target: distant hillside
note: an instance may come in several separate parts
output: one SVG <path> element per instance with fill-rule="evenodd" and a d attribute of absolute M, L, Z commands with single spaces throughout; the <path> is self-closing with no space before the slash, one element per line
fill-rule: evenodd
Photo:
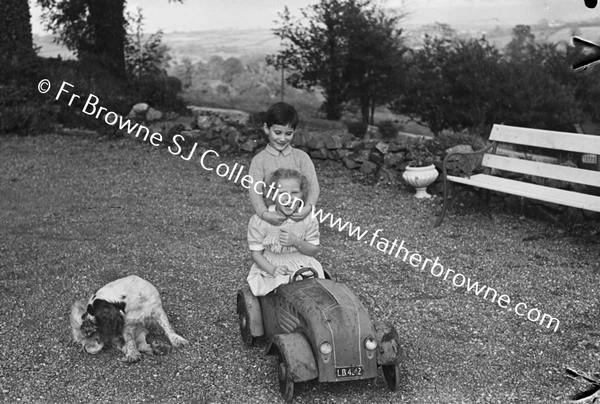
<path fill-rule="evenodd" d="M 225 59 L 229 57 L 260 56 L 273 53 L 279 49 L 280 41 L 269 29 L 254 29 L 250 30 L 222 30 L 166 33 L 164 37 L 164 41 L 170 49 L 170 53 L 174 64 L 180 63 L 184 58 L 189 58 L 192 62 L 207 61 L 213 56 L 219 56 Z M 538 24 L 531 26 L 537 41 L 557 43 L 564 42 L 570 43 L 571 36 L 575 34 L 594 41 L 600 39 L 600 20 L 566 23 L 554 21 L 542 21 Z M 503 25 L 487 26 L 478 24 L 453 27 L 460 36 L 479 37 L 485 35 L 486 39 L 502 50 L 511 39 L 512 26 Z M 35 43 L 41 47 L 39 54 L 45 57 L 55 57 L 59 55 L 64 58 L 71 58 L 73 54 L 61 46 L 53 43 L 52 36 L 34 36 Z M 413 26 L 407 25 L 404 32 L 407 39 L 406 44 L 411 47 L 417 47 L 421 45 L 424 35 L 430 32 L 431 26 Z"/>
<path fill-rule="evenodd" d="M 170 53 L 174 61 L 180 61 L 184 58 L 188 58 L 192 61 L 207 61 L 213 56 L 220 56 L 225 59 L 229 57 L 238 57 L 247 55 L 264 54 L 272 53 L 278 50 L 280 41 L 269 29 L 256 29 L 254 30 L 232 30 L 204 31 L 173 33 L 165 34 L 164 40 L 171 50 Z"/>
<path fill-rule="evenodd" d="M 572 36 L 576 35 L 589 40 L 596 42 L 600 39 L 600 26 L 594 26 L 592 27 L 580 27 L 576 28 L 572 27 L 566 27 L 559 30 L 553 33 L 548 37 L 548 41 L 554 43 L 559 43 L 563 42 L 570 43 Z"/>
<path fill-rule="evenodd" d="M 208 61 L 211 57 L 216 55 L 224 58 L 273 53 L 279 48 L 279 39 L 268 29 L 256 29 L 252 30 L 226 30 L 210 31 L 176 32 L 164 34 L 163 41 L 170 49 L 170 54 L 174 63 L 180 62 L 184 58 L 189 58 L 192 62 L 203 61 Z M 73 58 L 73 53 L 67 50 L 64 46 L 54 43 L 52 35 L 41 36 L 34 35 L 34 43 L 40 47 L 39 55 L 45 57 L 56 57 L 60 55 L 63 59 Z"/>
<path fill-rule="evenodd" d="M 561 44 L 570 44 L 573 35 L 577 35 L 592 41 L 600 41 L 600 19 L 586 21 L 565 23 L 558 21 L 550 21 L 542 20 L 540 23 L 530 26 L 537 42 L 542 42 Z M 483 36 L 492 44 L 497 48 L 503 50 L 512 39 L 513 26 L 504 25 L 486 26 L 470 26 L 452 27 L 460 37 L 466 37 L 479 38 Z M 406 31 L 407 45 L 413 48 L 421 46 L 425 34 L 432 35 L 432 29 L 436 29 L 434 25 L 415 27 Z"/>
<path fill-rule="evenodd" d="M 69 59 L 74 58 L 73 52 L 71 52 L 62 45 L 54 43 L 54 36 L 50 35 L 41 36 L 37 35 L 33 36 L 34 45 L 40 47 L 38 54 L 39 56 L 48 58 L 51 57 L 57 57 L 59 56 L 64 59 Z"/>

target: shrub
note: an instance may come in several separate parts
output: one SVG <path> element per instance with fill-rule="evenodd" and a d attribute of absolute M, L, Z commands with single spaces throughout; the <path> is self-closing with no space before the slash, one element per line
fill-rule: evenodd
<path fill-rule="evenodd" d="M 4 134 L 13 133 L 21 135 L 29 135 L 43 133 L 55 122 L 56 108 L 47 101 L 41 98 L 40 94 L 30 88 L 19 86 L 2 86 L 0 89 L 0 133 Z"/>
<path fill-rule="evenodd" d="M 187 110 L 185 103 L 178 95 L 181 89 L 181 81 L 177 78 L 168 76 L 164 74 L 159 75 L 146 75 L 133 79 L 131 85 L 138 98 L 135 102 L 145 102 L 158 109 L 173 111 L 183 113 Z"/>
<path fill-rule="evenodd" d="M 252 112 L 250 115 L 249 123 L 252 125 L 258 126 L 262 126 L 263 124 L 266 120 L 266 111 L 261 111 L 257 112 Z"/>
<path fill-rule="evenodd" d="M 436 161 L 436 156 L 440 156 L 430 149 L 431 143 L 430 139 L 419 138 L 417 139 L 412 139 L 407 142 L 409 151 L 408 157 L 409 159 L 409 164 L 413 167 L 425 167 L 432 164 Z"/>
<path fill-rule="evenodd" d="M 42 133 L 55 123 L 55 118 L 57 107 L 53 105 L 51 97 L 45 94 L 40 94 L 37 90 L 37 83 L 48 76 L 39 73 L 40 65 L 40 58 L 32 57 L 22 61 L 18 66 L 14 66 L 9 63 L 3 63 L 0 69 L 0 134 L 13 133 L 25 135 Z"/>
<path fill-rule="evenodd" d="M 351 121 L 346 123 L 349 132 L 355 136 L 361 138 L 363 138 L 367 130 L 367 125 L 361 121 Z"/>
<path fill-rule="evenodd" d="M 52 91 L 44 96 L 48 101 L 52 101 L 56 108 L 56 122 L 68 127 L 83 127 L 104 132 L 107 126 L 93 116 L 86 115 L 82 111 L 83 104 L 91 93 L 100 99 L 99 104 L 108 109 L 122 115 L 127 115 L 132 105 L 138 101 L 135 92 L 129 90 L 126 81 L 113 76 L 92 57 L 87 57 L 80 61 L 53 59 L 42 59 L 38 71 L 40 76 L 48 78 L 53 85 Z M 70 96 L 64 93 L 57 102 L 51 95 L 55 95 L 63 81 L 73 85 L 68 92 L 80 95 L 80 99 L 76 101 L 70 107 L 68 104 Z"/>
<path fill-rule="evenodd" d="M 386 120 L 381 122 L 377 125 L 381 134 L 383 138 L 384 139 L 394 139 L 398 132 L 397 128 L 392 120 Z"/>
<path fill-rule="evenodd" d="M 486 147 L 486 142 L 481 137 L 464 133 L 444 133 L 427 141 L 427 147 L 434 155 L 442 156 L 445 150 L 458 145 L 469 145 L 476 151 Z"/>
<path fill-rule="evenodd" d="M 113 76 L 92 56 L 88 55 L 80 61 L 35 57 L 28 63 L 13 67 L 7 64 L 0 66 L 0 133 L 37 134 L 47 132 L 57 123 L 69 127 L 82 127 L 109 132 L 113 130 L 99 120 L 82 112 L 83 104 L 90 94 L 97 96 L 101 106 L 122 115 L 127 115 L 133 105 L 139 102 L 146 102 L 159 109 L 189 114 L 183 100 L 178 97 L 181 87 L 180 81 L 163 73 L 156 75 L 148 75 L 127 81 Z M 81 97 L 68 106 L 70 95 L 62 93 L 60 100 L 55 100 L 58 90 L 64 81 L 74 86 L 68 91 Z M 37 83 L 43 78 L 48 79 L 52 85 L 51 90 L 46 94 L 40 94 L 37 90 Z"/>

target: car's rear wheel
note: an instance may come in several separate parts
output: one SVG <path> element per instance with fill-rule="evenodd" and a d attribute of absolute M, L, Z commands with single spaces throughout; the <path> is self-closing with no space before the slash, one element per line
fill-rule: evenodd
<path fill-rule="evenodd" d="M 254 342 L 254 338 L 251 334 L 250 329 L 250 320 L 247 308 L 244 300 L 242 296 L 238 296 L 237 301 L 237 307 L 238 319 L 240 331 L 241 338 L 245 346 L 252 346 Z"/>
<path fill-rule="evenodd" d="M 391 391 L 396 391 L 399 386 L 400 382 L 400 369 L 398 364 L 394 364 L 392 365 L 382 365 L 381 367 L 383 375 L 387 385 Z"/>
<path fill-rule="evenodd" d="M 283 354 L 279 352 L 278 359 L 278 374 L 280 391 L 283 397 L 286 402 L 291 402 L 293 398 L 294 392 L 294 381 L 292 380 L 292 376 L 290 372 L 290 368 L 287 360 Z"/>

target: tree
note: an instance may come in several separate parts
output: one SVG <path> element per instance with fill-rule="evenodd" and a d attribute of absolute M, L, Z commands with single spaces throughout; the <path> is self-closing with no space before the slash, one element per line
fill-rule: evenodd
<path fill-rule="evenodd" d="M 374 112 L 376 107 L 392 101 L 402 90 L 404 69 L 403 56 L 405 51 L 402 44 L 401 30 L 396 27 L 401 16 L 387 17 L 382 10 L 377 9 L 364 10 L 352 19 L 354 23 L 349 33 L 349 50 L 344 79 L 349 85 L 349 98 L 357 101 L 360 106 L 363 123 L 374 125 Z"/>
<path fill-rule="evenodd" d="M 575 96 L 573 87 L 561 84 L 556 78 L 551 75 L 539 61 L 512 62 L 508 61 L 502 63 L 502 75 L 498 78 L 503 84 L 494 108 L 493 120 L 487 124 L 502 123 L 511 125 L 553 130 L 563 130 L 568 125 L 579 121 L 581 116 L 581 109 Z"/>
<path fill-rule="evenodd" d="M 128 32 L 124 48 L 125 67 L 128 77 L 138 79 L 142 77 L 166 75 L 166 68 L 170 59 L 168 52 L 168 47 L 162 43 L 163 32 L 160 30 L 146 37 L 143 33 L 143 18 L 142 10 L 138 7 L 136 15 L 127 14 L 128 27 L 133 27 L 133 32 Z"/>
<path fill-rule="evenodd" d="M 184 57 L 180 62 L 176 60 L 173 71 L 173 76 L 177 77 L 181 80 L 183 89 L 187 89 L 190 88 L 193 82 L 193 78 L 194 66 L 191 61 L 188 57 Z"/>
<path fill-rule="evenodd" d="M 297 88 L 313 89 L 317 87 L 321 89 L 325 98 L 323 108 L 328 119 L 340 119 L 344 103 L 353 100 L 359 101 L 365 122 L 369 119 L 369 111 L 376 105 L 383 103 L 388 98 L 382 90 L 395 86 L 389 81 L 398 77 L 391 72 L 398 67 L 397 62 L 400 55 L 399 44 L 400 31 L 395 27 L 400 17 L 386 17 L 371 0 L 321 0 L 319 3 L 301 10 L 302 19 L 294 19 L 287 8 L 280 15 L 280 27 L 273 31 L 282 39 L 284 46 L 283 50 L 267 58 L 268 63 L 279 68 L 285 68 L 288 73 L 287 82 Z"/>
<path fill-rule="evenodd" d="M 426 32 L 428 36 L 432 38 L 448 39 L 450 40 L 455 39 L 459 36 L 456 30 L 446 23 L 434 22 L 436 23 L 425 25 L 422 29 Z"/>
<path fill-rule="evenodd" d="M 343 22 L 345 2 L 336 0 L 321 0 L 320 3 L 301 10 L 305 25 L 292 17 L 287 7 L 279 15 L 281 22 L 281 27 L 274 30 L 275 34 L 285 42 L 285 49 L 267 59 L 269 64 L 284 68 L 288 71 L 287 82 L 293 86 L 299 88 L 311 89 L 317 86 L 321 87 L 325 96 L 324 109 L 328 119 L 340 119 L 342 111 L 342 104 L 346 97 L 347 89 L 343 80 L 343 75 L 347 50 L 345 42 L 347 37 Z"/>
<path fill-rule="evenodd" d="M 410 53 L 408 60 L 409 66 L 404 94 L 392 103 L 391 109 L 396 112 L 405 114 L 417 121 L 427 125 L 434 134 L 438 134 L 444 129 L 461 130 L 465 128 L 476 128 L 485 125 L 489 119 L 488 115 L 493 110 L 491 106 L 498 91 L 498 61 L 501 57 L 498 51 L 484 39 L 452 39 L 426 36 L 423 47 Z"/>
<path fill-rule="evenodd" d="M 230 57 L 224 61 L 221 65 L 221 78 L 223 82 L 228 83 L 232 83 L 235 76 L 241 74 L 246 70 L 240 60 L 234 57 Z"/>
<path fill-rule="evenodd" d="M 422 49 L 411 52 L 409 73 L 404 95 L 393 103 L 393 110 L 398 113 L 404 113 L 426 125 L 436 134 L 445 129 L 458 131 L 466 129 L 487 136 L 492 125 L 498 123 L 547 129 L 558 129 L 567 123 L 576 122 L 579 116 L 580 106 L 572 86 L 563 83 L 552 73 L 559 62 L 556 53 L 551 53 L 550 48 L 532 47 L 527 58 L 503 58 L 502 54 L 484 39 L 456 39 L 452 40 L 427 37 Z"/>
<path fill-rule="evenodd" d="M 127 22 L 124 14 L 125 10 L 126 0 L 38 0 L 39 4 L 46 10 L 44 16 L 47 20 L 47 27 L 59 36 L 60 41 L 77 54 L 79 58 L 91 57 L 95 58 L 118 77 L 125 77 L 125 60 L 126 30 Z M 182 0 L 168 0 L 172 1 L 184 1 Z"/>
<path fill-rule="evenodd" d="M 586 120 L 600 121 L 600 105 L 597 101 L 600 97 L 600 70 L 592 68 L 582 72 L 574 72 L 570 65 L 577 59 L 578 52 L 574 47 L 570 46 L 563 49 L 556 44 L 545 43 L 536 45 L 533 57 L 534 68 L 538 70 L 543 69 L 555 81 L 563 88 L 568 89 L 573 95 L 574 101 L 573 108 L 579 110 L 577 114 L 573 113 L 573 120 L 566 123 L 572 123 L 578 120 Z"/>
<path fill-rule="evenodd" d="M 0 4 L 0 62 L 3 66 L 7 64 L 11 66 L 18 66 L 24 58 L 30 57 L 34 54 L 32 36 L 31 17 L 27 1 L 19 0 L 3 0 Z"/>
<path fill-rule="evenodd" d="M 512 39 L 507 45 L 505 49 L 505 55 L 509 60 L 514 61 L 520 60 L 532 57 L 535 52 L 536 43 L 534 34 L 532 34 L 530 25 L 517 25 L 513 28 Z"/>
<path fill-rule="evenodd" d="M 39 4 L 46 10 L 44 16 L 47 20 L 47 25 L 69 49 L 75 52 L 79 58 L 94 57 L 115 75 L 125 77 L 125 59 L 124 52 L 126 31 L 125 6 L 125 0 L 38 0 Z"/>

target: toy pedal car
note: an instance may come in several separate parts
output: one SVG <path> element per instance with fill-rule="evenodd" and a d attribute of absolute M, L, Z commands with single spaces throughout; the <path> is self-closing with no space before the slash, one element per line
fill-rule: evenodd
<path fill-rule="evenodd" d="M 256 337 L 265 336 L 268 340 L 267 354 L 278 355 L 278 367 L 279 387 L 284 399 L 289 402 L 293 399 L 294 383 L 316 379 L 320 382 L 333 382 L 377 378 L 377 368 L 381 369 L 387 384 L 392 391 L 397 389 L 399 382 L 399 344 L 395 329 L 382 322 L 372 323 L 369 314 L 360 301 L 345 284 L 333 281 L 326 272 L 326 279 L 318 278 L 315 270 L 311 268 L 301 268 L 291 278 L 290 283 L 282 285 L 266 296 L 255 297 L 247 286 L 237 292 L 237 309 L 242 340 L 248 346 L 252 345 Z"/>

